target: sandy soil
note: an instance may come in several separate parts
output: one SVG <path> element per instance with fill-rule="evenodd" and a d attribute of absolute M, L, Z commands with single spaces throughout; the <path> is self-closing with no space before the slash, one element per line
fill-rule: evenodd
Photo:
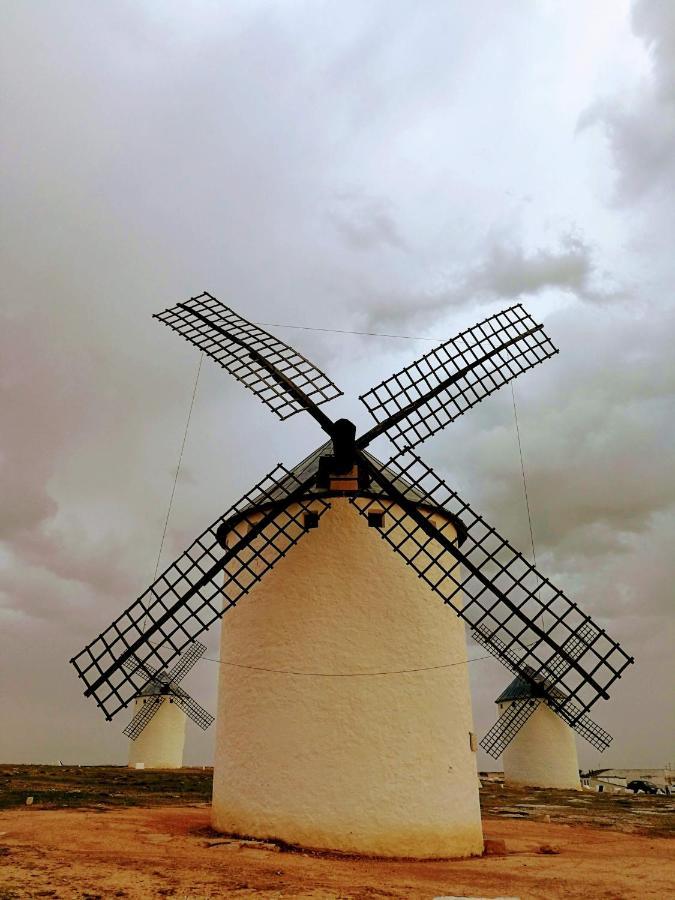
<path fill-rule="evenodd" d="M 462 861 L 395 861 L 343 858 L 284 851 L 274 845 L 229 841 L 210 831 L 207 804 L 177 807 L 85 809 L 46 809 L 27 807 L 0 812 L 0 900 L 40 897 L 67 898 L 149 898 L 172 897 L 194 900 L 217 897 L 296 898 L 431 898 L 450 895 L 491 898 L 505 895 L 521 898 L 607 900 L 675 897 L 674 845 L 671 839 L 582 826 L 517 819 L 485 819 L 485 837 L 506 840 L 507 854 Z M 559 852 L 541 852 L 547 846 Z"/>

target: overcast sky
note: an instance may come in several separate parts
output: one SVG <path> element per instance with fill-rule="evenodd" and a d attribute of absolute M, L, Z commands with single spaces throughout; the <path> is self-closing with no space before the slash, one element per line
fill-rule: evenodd
<path fill-rule="evenodd" d="M 673 302 L 675 211 L 675 5 L 669 0 L 549 0 L 401 2 L 76 2 L 4 4 L 0 30 L 2 102 L 2 309 L 0 321 L 0 761 L 126 762 L 123 716 L 109 724 L 83 694 L 68 660 L 135 598 L 152 579 L 198 362 L 198 353 L 150 315 L 206 288 L 254 321 L 442 339 L 518 299 L 545 325 L 561 354 L 517 381 L 516 392 L 539 568 L 612 632 L 637 662 L 592 714 L 616 739 L 602 758 L 579 739 L 581 764 L 647 767 L 673 762 L 673 545 L 675 538 L 675 315 Z M 300 416 L 282 424 L 209 360 L 203 366 L 164 551 L 164 564 L 279 461 L 292 465 L 321 441 L 314 424 Z M 531 553 L 510 391 L 506 388 L 422 447 L 423 456 L 524 552 Z M 428 341 L 280 329 L 272 329 L 306 353 L 346 391 L 327 411 L 368 422 L 355 396 L 434 345 Z M 510 677 L 496 661 L 479 661 L 470 665 L 476 724 L 482 734 L 495 719 L 494 698 Z M 217 663 L 201 662 L 185 684 L 204 705 L 214 710 Z M 189 727 L 186 761 L 210 764 L 214 734 Z M 385 459 L 391 452 L 385 440 L 372 449 Z"/>

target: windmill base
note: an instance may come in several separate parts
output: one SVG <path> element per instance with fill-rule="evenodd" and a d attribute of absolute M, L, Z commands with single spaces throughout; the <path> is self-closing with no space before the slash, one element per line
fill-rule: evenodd
<path fill-rule="evenodd" d="M 387 857 L 456 858 L 482 854 L 483 844 L 468 676 L 464 625 L 454 612 L 438 600 L 345 499 L 335 498 L 319 524 L 222 621 L 221 658 L 257 668 L 222 665 L 220 671 L 212 815 L 214 829 L 318 849 Z M 388 673 L 353 677 L 295 676 L 287 672 Z"/>
<path fill-rule="evenodd" d="M 444 831 L 437 825 L 425 826 L 412 824 L 404 830 L 392 823 L 389 828 L 384 822 L 377 826 L 369 819 L 345 825 L 341 831 L 321 827 L 318 823 L 289 821 L 273 823 L 268 815 L 256 820 L 245 814 L 224 816 L 214 812 L 212 819 L 212 828 L 225 834 L 271 841 L 275 840 L 305 849 L 374 857 L 428 859 L 456 859 L 483 855 L 484 846 L 481 827 L 449 827 Z"/>

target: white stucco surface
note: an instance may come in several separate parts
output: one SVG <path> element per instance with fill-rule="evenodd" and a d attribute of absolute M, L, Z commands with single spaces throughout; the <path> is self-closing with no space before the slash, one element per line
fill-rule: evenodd
<path fill-rule="evenodd" d="M 505 750 L 503 756 L 504 776 L 506 783 L 526 786 L 581 790 L 578 768 L 578 761 L 574 733 L 572 729 L 544 703 L 540 704 Z M 498 711 L 500 715 L 511 704 L 502 702 Z"/>
<path fill-rule="evenodd" d="M 165 698 L 161 706 L 135 741 L 130 741 L 129 758 L 128 766 L 134 767 L 136 763 L 144 763 L 145 768 L 178 768 L 182 767 L 186 727 L 186 716 L 177 704 L 169 702 L 169 698 Z M 134 716 L 142 703 L 142 699 L 137 699 L 134 706 Z"/>
<path fill-rule="evenodd" d="M 294 676 L 221 665 L 214 770 L 213 825 L 218 830 L 286 841 L 310 847 L 389 856 L 448 857 L 480 854 L 483 848 L 475 754 L 470 747 L 472 720 L 463 622 L 417 577 L 345 499 L 335 499 L 320 523 L 222 620 L 221 659 L 269 669 L 331 673 L 380 672 L 461 663 L 429 671 L 359 677 Z"/>

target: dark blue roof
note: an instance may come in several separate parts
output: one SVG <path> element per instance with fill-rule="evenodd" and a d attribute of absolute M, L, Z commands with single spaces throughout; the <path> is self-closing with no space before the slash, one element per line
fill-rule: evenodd
<path fill-rule="evenodd" d="M 533 686 L 527 681 L 517 676 L 504 690 L 495 701 L 497 703 L 512 701 L 520 699 L 528 699 L 535 696 L 535 692 Z"/>

